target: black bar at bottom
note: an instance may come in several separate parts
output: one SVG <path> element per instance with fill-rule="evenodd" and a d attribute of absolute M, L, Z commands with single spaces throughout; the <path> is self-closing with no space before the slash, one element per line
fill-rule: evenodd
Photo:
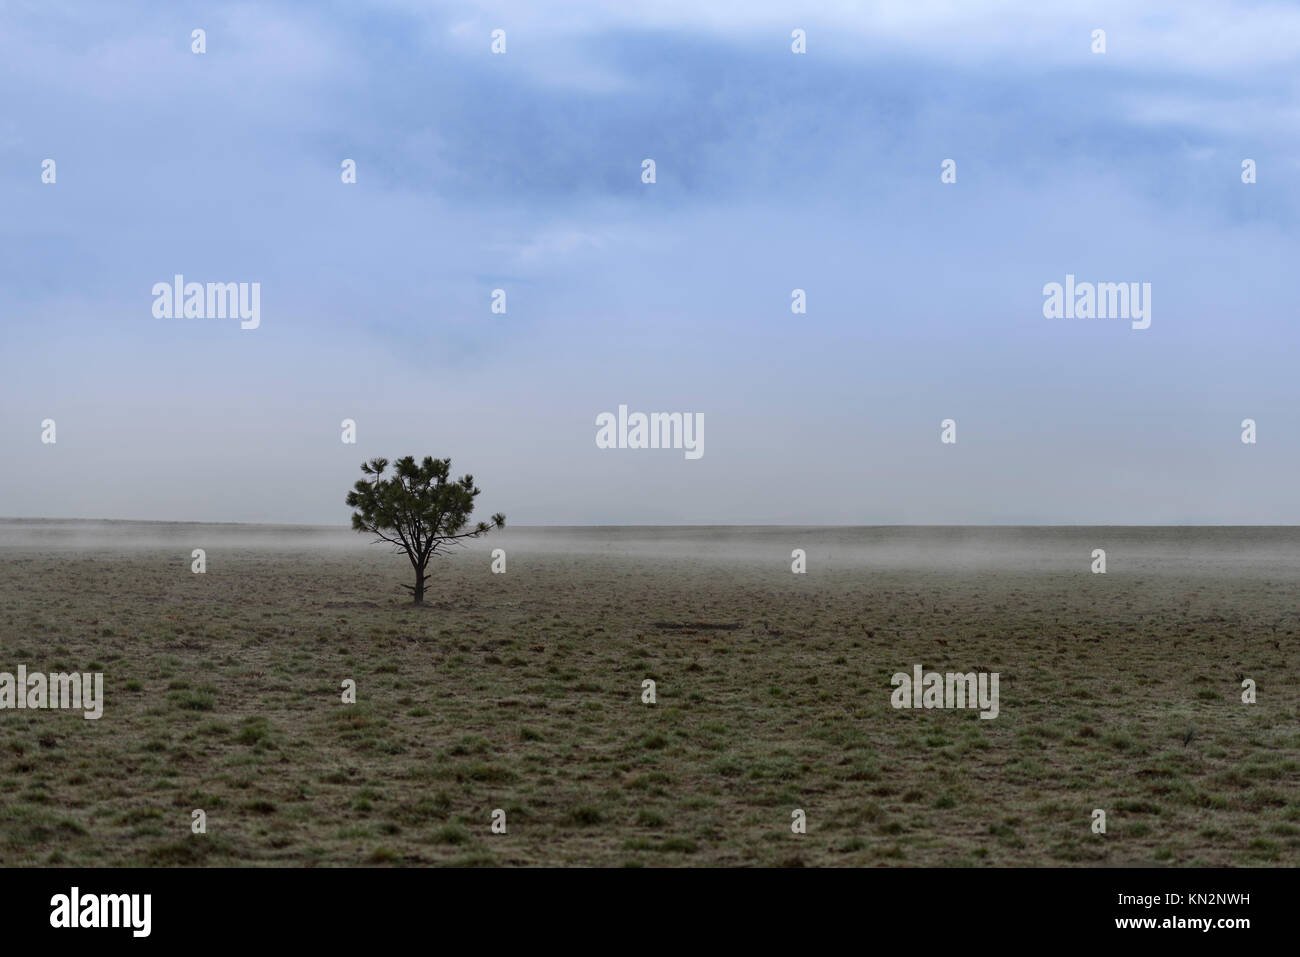
<path fill-rule="evenodd" d="M 814 942 L 836 926 L 864 942 L 897 937 L 940 944 L 1096 940 L 1177 941 L 1180 947 L 1194 939 L 1224 947 L 1288 933 L 1292 870 L 921 870 L 709 870 L 169 869 L 0 869 L 0 913 L 7 945 L 39 937 L 52 943 L 75 933 L 81 942 L 117 940 L 126 945 L 260 942 L 335 947 L 404 933 L 436 941 L 499 945 L 505 940 L 587 943 L 607 947 L 663 946 L 687 926 L 698 937 L 765 940 L 775 933 Z"/>

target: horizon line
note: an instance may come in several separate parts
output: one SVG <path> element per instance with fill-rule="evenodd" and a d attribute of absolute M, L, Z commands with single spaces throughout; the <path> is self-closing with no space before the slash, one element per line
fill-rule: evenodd
<path fill-rule="evenodd" d="M 805 522 L 760 523 L 746 522 L 721 523 L 690 522 L 686 523 L 588 523 L 584 524 L 542 523 L 527 523 L 503 526 L 505 530 L 515 529 L 563 529 L 722 528 L 1053 528 L 1293 528 L 1300 529 L 1300 524 L 1270 524 L 1258 523 L 1236 524 L 1208 522 L 1166 523 L 1149 524 L 1137 523 L 1017 523 L 1013 522 L 971 523 L 920 523 L 910 522 L 856 523 L 827 523 Z M 205 525 L 272 528 L 323 529 L 353 531 L 350 525 L 291 522 L 262 522 L 160 519 L 29 516 L 0 516 L 0 523 L 27 522 L 66 522 L 177 525 Z"/>

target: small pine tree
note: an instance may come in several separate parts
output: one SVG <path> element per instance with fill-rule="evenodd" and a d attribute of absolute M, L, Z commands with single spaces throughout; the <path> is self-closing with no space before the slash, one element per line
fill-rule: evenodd
<path fill-rule="evenodd" d="M 500 513 L 466 531 L 479 491 L 469 474 L 455 480 L 450 480 L 451 460 L 426 457 L 418 465 L 412 455 L 396 460 L 392 476 L 383 477 L 390 461 L 381 457 L 361 465 L 362 472 L 372 478 L 358 480 L 345 503 L 355 509 L 351 518 L 352 529 L 377 535 L 376 542 L 388 542 L 407 555 L 416 576 L 414 586 L 402 585 L 412 592 L 414 604 L 423 604 L 427 564 L 440 547 L 483 535 L 492 529 L 505 527 L 505 516 Z"/>

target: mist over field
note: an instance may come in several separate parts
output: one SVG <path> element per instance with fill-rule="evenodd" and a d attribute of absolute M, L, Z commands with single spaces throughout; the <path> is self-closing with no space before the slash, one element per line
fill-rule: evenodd
<path fill-rule="evenodd" d="M 1070 574 L 1087 567 L 1091 550 L 1101 547 L 1117 553 L 1110 573 L 1238 575 L 1265 574 L 1285 578 L 1300 574 L 1300 527 L 1156 526 L 873 526 L 509 526 L 488 538 L 450 549 L 447 556 L 461 562 L 488 562 L 491 551 L 499 547 L 516 556 L 566 554 L 599 560 L 601 556 L 683 563 L 750 563 L 788 570 L 791 549 L 804 548 L 818 569 L 895 569 L 1036 570 Z M 391 552 L 388 545 L 373 545 L 373 537 L 338 526 L 267 525 L 26 519 L 0 519 L 0 549 L 89 553 L 173 550 L 185 562 L 191 549 L 201 547 L 215 552 L 274 551 L 289 554 L 317 551 L 369 554 Z M 406 560 L 395 553 L 395 570 Z"/>

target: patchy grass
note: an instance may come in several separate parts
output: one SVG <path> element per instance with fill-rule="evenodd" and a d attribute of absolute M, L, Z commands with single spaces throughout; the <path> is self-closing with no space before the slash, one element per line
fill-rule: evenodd
<path fill-rule="evenodd" d="M 1278 865 L 1300 864 L 1300 692 L 1294 570 L 1244 564 L 1229 573 L 1184 565 L 1125 572 L 1120 550 L 1107 576 L 1088 575 L 1087 548 L 1075 568 L 843 567 L 820 556 L 802 577 L 788 572 L 789 542 L 775 533 L 772 561 L 511 550 L 508 575 L 491 575 L 485 551 L 437 566 L 429 606 L 414 609 L 397 596 L 405 565 L 380 550 L 209 551 L 207 575 L 190 574 L 186 549 L 89 555 L 0 549 L 0 670 L 103 670 L 106 704 L 99 722 L 65 712 L 0 711 L 0 862 L 9 865 L 534 865 L 995 866 Z M 889 676 L 919 663 L 938 671 L 998 670 L 1002 714 L 987 722 L 971 711 L 894 711 Z M 1240 704 L 1242 676 L 1258 681 L 1259 704 Z M 190 834 L 193 809 L 206 810 L 208 834 Z M 1107 834 L 1091 833 L 1093 808 L 1107 811 Z M 807 812 L 807 834 L 790 833 L 793 809 Z M 356 681 L 357 705 L 341 703 L 342 682 Z M 490 832 L 496 808 L 506 810 L 507 834 Z M 656 681 L 656 704 L 641 703 L 644 679 Z"/>

